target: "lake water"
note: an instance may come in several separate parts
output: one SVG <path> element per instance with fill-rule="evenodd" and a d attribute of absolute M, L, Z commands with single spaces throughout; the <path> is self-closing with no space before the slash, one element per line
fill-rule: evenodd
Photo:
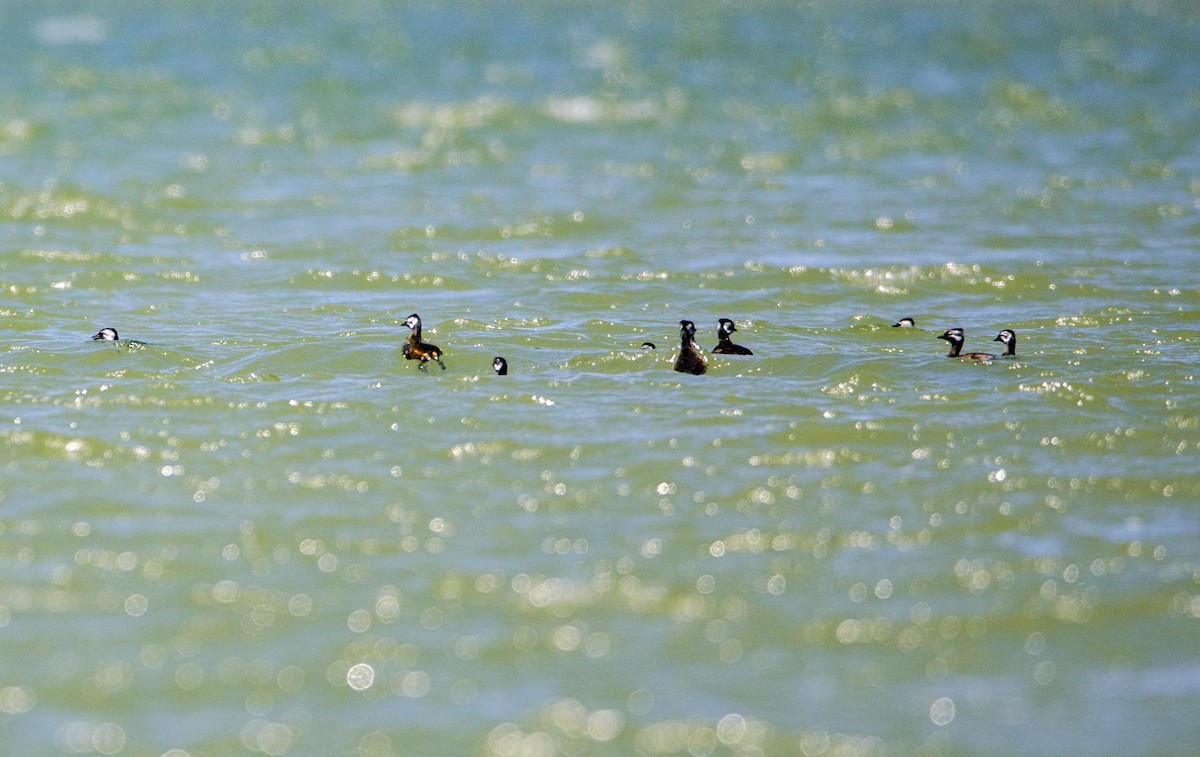
<path fill-rule="evenodd" d="M 0 37 L 0 314 L 0 751 L 6 754 L 239 755 L 1187 755 L 1200 749 L 1200 15 L 1193 2 L 389 3 L 7 3 Z M 703 377 L 672 371 L 681 318 L 695 321 L 707 351 L 724 316 L 753 357 L 713 355 Z M 1000 351 L 999 329 L 1018 333 L 1018 356 L 986 362 L 947 360 L 943 330 L 963 327 L 968 350 Z M 424 373 L 400 353 L 410 312 L 446 356 Z M 142 345 L 89 340 L 103 326 Z"/>

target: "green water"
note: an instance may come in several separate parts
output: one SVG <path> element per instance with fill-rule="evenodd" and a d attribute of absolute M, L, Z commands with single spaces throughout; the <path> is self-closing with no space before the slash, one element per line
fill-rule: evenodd
<path fill-rule="evenodd" d="M 1131 755 L 1195 754 L 1200 742 L 1200 216 L 1200 14 L 1191 3 L 369 3 L 6 3 L 0 37 L 0 308 L 7 337 L 0 347 L 0 753 L 166 755 Z M 705 350 L 715 346 L 717 318 L 732 317 L 753 357 L 712 355 L 704 377 L 671 371 L 681 318 L 696 321 Z M 968 349 L 1000 352 L 999 329 L 1018 332 L 1018 356 L 984 363 L 948 360 L 938 334 L 964 327 Z M 446 357 L 424 374 L 399 352 L 413 311 Z M 106 325 L 142 345 L 90 341 Z M 509 359 L 510 376 L 492 375 L 494 355 Z"/>

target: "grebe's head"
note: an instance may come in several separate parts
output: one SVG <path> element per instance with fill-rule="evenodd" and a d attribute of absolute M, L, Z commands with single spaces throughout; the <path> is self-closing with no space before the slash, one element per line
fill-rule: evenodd
<path fill-rule="evenodd" d="M 964 334 L 962 328 L 955 327 L 947 330 L 943 334 L 938 336 L 937 338 L 946 340 L 952 344 L 957 344 L 961 345 L 964 341 Z"/>

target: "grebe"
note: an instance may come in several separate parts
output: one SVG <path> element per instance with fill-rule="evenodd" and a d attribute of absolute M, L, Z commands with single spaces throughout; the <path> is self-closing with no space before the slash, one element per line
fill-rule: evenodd
<path fill-rule="evenodd" d="M 707 360 L 695 341 L 695 324 L 688 320 L 680 320 L 681 327 L 680 332 L 681 339 L 680 352 L 674 364 L 675 371 L 697 375 L 705 373 L 707 364 Z"/>
<path fill-rule="evenodd" d="M 423 341 L 421 337 L 421 318 L 415 313 L 405 319 L 404 325 L 412 330 L 403 347 L 404 357 L 409 360 L 420 360 L 419 369 L 425 371 L 425 363 L 431 360 L 435 361 L 445 371 L 445 367 L 441 359 L 443 354 L 441 349 L 435 345 Z"/>
<path fill-rule="evenodd" d="M 737 330 L 733 321 L 726 318 L 720 318 L 718 328 L 718 343 L 711 352 L 722 354 L 753 355 L 753 353 L 750 349 L 740 345 L 734 344 L 731 340 L 731 334 Z"/>
<path fill-rule="evenodd" d="M 961 353 L 964 340 L 963 329 L 955 327 L 948 330 L 937 338 L 947 340 L 950 344 L 950 350 L 946 357 L 974 360 L 989 360 L 995 357 L 992 353 L 980 352 Z"/>

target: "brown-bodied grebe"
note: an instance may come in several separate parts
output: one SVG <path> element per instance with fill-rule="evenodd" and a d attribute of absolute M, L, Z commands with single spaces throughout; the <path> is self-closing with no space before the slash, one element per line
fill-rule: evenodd
<path fill-rule="evenodd" d="M 419 369 L 425 371 L 425 363 L 431 360 L 435 361 L 445 371 L 445 367 L 441 359 L 443 354 L 442 350 L 437 346 L 423 341 L 421 337 L 422 324 L 419 315 L 415 313 L 405 319 L 404 325 L 412 330 L 403 347 L 403 355 L 407 360 L 420 360 Z"/>
<path fill-rule="evenodd" d="M 681 338 L 680 352 L 674 364 L 675 371 L 697 375 L 705 373 L 707 365 L 707 359 L 695 341 L 695 324 L 688 320 L 680 320 L 680 334 Z"/>
<path fill-rule="evenodd" d="M 711 352 L 721 354 L 753 355 L 753 353 L 749 348 L 736 344 L 731 341 L 731 334 L 737 330 L 733 321 L 726 318 L 720 318 L 718 328 L 718 343 Z"/>
<path fill-rule="evenodd" d="M 135 340 L 121 340 L 116 329 L 110 327 L 106 327 L 99 330 L 96 334 L 91 337 L 92 341 L 108 341 L 113 342 L 119 345 L 125 345 L 131 347 L 143 347 L 145 343 Z"/>
<path fill-rule="evenodd" d="M 993 341 L 1001 342 L 1005 346 L 1005 350 L 1001 356 L 1016 356 L 1016 344 L 1017 340 L 1015 331 L 1009 329 L 1005 329 L 1000 331 Z"/>
<path fill-rule="evenodd" d="M 956 327 L 948 330 L 937 338 L 947 340 L 950 344 L 950 350 L 946 357 L 974 360 L 989 360 L 995 357 L 992 353 L 978 352 L 961 353 L 964 340 L 963 329 Z"/>

